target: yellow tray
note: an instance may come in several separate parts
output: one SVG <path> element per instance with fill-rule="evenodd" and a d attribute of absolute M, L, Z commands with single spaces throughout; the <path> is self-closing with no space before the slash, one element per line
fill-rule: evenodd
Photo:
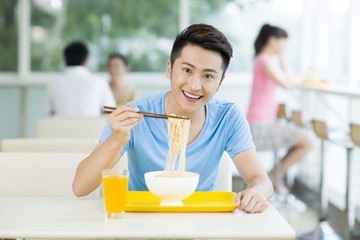
<path fill-rule="evenodd" d="M 226 212 L 233 211 L 236 207 L 234 200 L 236 194 L 231 192 L 194 192 L 191 196 L 187 198 L 182 201 L 185 206 L 159 206 L 161 200 L 157 198 L 148 191 L 128 191 L 125 211 L 132 212 Z"/>

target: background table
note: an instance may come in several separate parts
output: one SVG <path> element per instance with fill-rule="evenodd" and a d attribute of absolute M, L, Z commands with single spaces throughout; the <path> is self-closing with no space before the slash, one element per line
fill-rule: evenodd
<path fill-rule="evenodd" d="M 272 205 L 261 214 L 247 214 L 237 210 L 225 213 L 152 213 L 126 212 L 123 219 L 111 220 L 106 220 L 102 199 L 91 200 L 64 198 L 0 198 L 0 238 L 95 238 L 99 239 L 112 238 L 179 238 L 183 239 L 202 238 L 268 239 L 295 239 L 295 232 Z"/>

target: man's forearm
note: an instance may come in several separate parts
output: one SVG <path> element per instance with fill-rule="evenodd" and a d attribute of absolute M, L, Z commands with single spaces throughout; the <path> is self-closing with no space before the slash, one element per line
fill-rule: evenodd
<path fill-rule="evenodd" d="M 75 177 L 73 183 L 73 191 L 75 195 L 79 197 L 87 195 L 97 188 L 101 183 L 101 171 L 110 168 L 114 163 L 114 161 L 118 155 L 121 149 L 125 144 L 125 142 L 120 142 L 111 136 L 109 138 L 91 153 L 91 155 L 84 159 L 79 165 L 77 169 Z"/>
<path fill-rule="evenodd" d="M 260 193 L 264 195 L 266 199 L 268 199 L 272 196 L 273 192 L 273 186 L 271 181 L 267 175 L 256 176 L 251 182 L 248 183 L 247 188 L 248 189 L 253 189 Z"/>

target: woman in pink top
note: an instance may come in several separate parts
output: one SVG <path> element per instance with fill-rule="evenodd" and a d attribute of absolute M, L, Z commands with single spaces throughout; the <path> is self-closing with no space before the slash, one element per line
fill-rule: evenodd
<path fill-rule="evenodd" d="M 302 79 L 297 79 L 291 78 L 286 67 L 282 54 L 285 48 L 286 40 L 288 35 L 283 29 L 266 24 L 261 29 L 255 43 L 255 48 L 256 54 L 254 62 L 254 68 L 252 90 L 247 116 L 253 137 L 253 140 L 258 150 L 276 150 L 280 148 L 285 148 L 289 150 L 283 158 L 281 163 L 282 167 L 282 180 L 290 166 L 299 161 L 307 154 L 312 145 L 310 139 L 299 131 L 295 126 L 287 123 L 277 121 L 278 104 L 276 95 L 277 87 L 280 86 L 286 89 L 292 88 L 300 83 Z M 289 192 L 284 183 L 275 181 L 275 170 L 272 170 L 269 175 L 273 182 L 275 188 L 280 194 L 288 195 Z M 271 58 L 275 56 L 279 58 L 281 67 L 280 69 L 272 64 Z"/>

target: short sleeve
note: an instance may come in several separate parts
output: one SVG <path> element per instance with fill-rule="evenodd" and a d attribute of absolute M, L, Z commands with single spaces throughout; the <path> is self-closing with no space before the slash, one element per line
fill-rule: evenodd
<path fill-rule="evenodd" d="M 229 154 L 232 159 L 236 154 L 251 149 L 255 149 L 255 146 L 253 142 L 251 133 L 248 122 L 243 114 L 237 107 L 234 103 L 230 108 L 228 112 L 227 123 L 228 128 L 227 129 L 228 133 L 227 134 L 227 139 L 225 149 Z"/>

